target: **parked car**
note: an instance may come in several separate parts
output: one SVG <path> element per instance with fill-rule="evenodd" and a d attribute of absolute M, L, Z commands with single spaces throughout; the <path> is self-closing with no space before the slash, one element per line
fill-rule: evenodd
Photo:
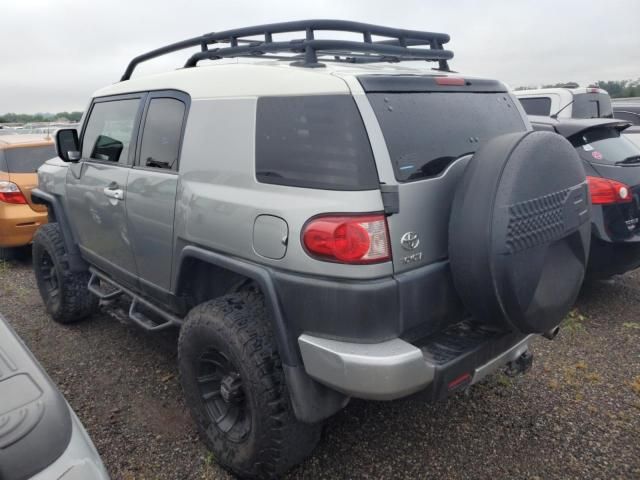
<path fill-rule="evenodd" d="M 551 116 L 559 118 L 612 118 L 611 100 L 608 93 L 603 89 L 591 87 L 576 87 L 572 86 L 565 88 L 552 88 L 521 90 L 514 92 L 528 115 Z"/>
<path fill-rule="evenodd" d="M 624 131 L 624 136 L 640 147 L 640 97 L 630 98 L 614 99 L 612 104 L 614 117 L 628 122 L 632 125 Z"/>
<path fill-rule="evenodd" d="M 533 131 L 517 101 L 502 82 L 450 73 L 446 34 L 404 30 L 345 21 L 311 20 L 251 27 L 205 35 L 155 50 L 132 60 L 121 81 L 95 93 L 80 132 L 65 129 L 57 133 L 58 160 L 45 163 L 39 170 L 40 187 L 32 193 L 50 212 L 55 221 L 38 229 L 33 246 L 34 271 L 42 297 L 53 320 L 64 324 L 91 316 L 101 299 L 130 298 L 130 319 L 145 330 L 181 327 L 178 349 L 180 377 L 187 403 L 202 436 L 220 464 L 245 477 L 274 478 L 306 457 L 318 442 L 322 421 L 343 408 L 351 398 L 391 400 L 422 391 L 426 401 L 438 401 L 502 368 L 513 374 L 526 371 L 533 360 L 528 346 L 533 334 L 553 336 L 580 289 L 588 254 L 590 231 L 587 184 L 581 162 L 572 146 L 557 134 Z M 200 47 L 181 70 L 146 77 L 130 78 L 139 62 L 190 47 Z M 313 39 L 323 30 L 358 33 L 363 41 Z M 437 68 L 403 66 L 403 60 L 435 61 Z M 302 41 L 273 41 L 273 34 L 301 34 Z M 241 57 L 236 61 L 197 66 L 200 61 Z"/>
<path fill-rule="evenodd" d="M 8 135 L 0 137 L 0 260 L 12 257 L 15 252 L 15 247 L 29 245 L 37 228 L 47 221 L 47 210 L 44 206 L 34 204 L 31 199 L 31 191 L 37 184 L 37 168 L 43 164 L 46 160 L 56 156 L 55 146 L 52 138 L 47 139 L 40 135 Z"/>
<path fill-rule="evenodd" d="M 0 314 L 0 479 L 5 480 L 109 480 L 108 475 L 92 442 L 79 420 L 57 388 L 5 319 Z"/>
<path fill-rule="evenodd" d="M 564 119 L 531 116 L 530 121 L 536 130 L 554 131 L 568 139 L 575 148 L 583 162 L 589 186 L 592 206 L 592 240 L 587 275 L 592 278 L 605 278 L 635 269 L 640 266 L 640 149 L 623 135 L 629 125 L 627 121 L 612 119 L 594 119 L 590 120 Z"/>

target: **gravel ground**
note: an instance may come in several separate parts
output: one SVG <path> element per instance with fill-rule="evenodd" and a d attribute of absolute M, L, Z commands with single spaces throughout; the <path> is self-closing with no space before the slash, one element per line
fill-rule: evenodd
<path fill-rule="evenodd" d="M 438 405 L 427 405 L 418 397 L 387 403 L 355 401 L 329 421 L 322 440 L 312 457 L 285 477 L 310 479 L 331 478 L 571 479 L 598 478 L 640 479 L 640 272 L 586 287 L 558 337 L 553 343 L 541 338 L 534 342 L 534 366 L 527 375 L 513 379 L 497 374 L 481 384 Z M 147 334 L 105 312 L 83 323 L 61 327 L 48 319 L 37 292 L 28 260 L 0 264 L 0 312 L 4 314 L 59 386 L 92 437 L 113 479 L 225 479 L 231 477 L 217 466 L 199 440 L 182 400 L 176 369 L 176 332 Z"/>

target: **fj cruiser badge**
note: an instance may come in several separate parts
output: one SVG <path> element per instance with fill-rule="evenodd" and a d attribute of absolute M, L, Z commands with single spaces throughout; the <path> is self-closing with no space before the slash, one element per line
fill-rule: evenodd
<path fill-rule="evenodd" d="M 419 246 L 420 242 L 419 235 L 415 232 L 410 232 L 405 233 L 401 238 L 401 244 L 404 249 L 409 250 L 415 250 Z"/>

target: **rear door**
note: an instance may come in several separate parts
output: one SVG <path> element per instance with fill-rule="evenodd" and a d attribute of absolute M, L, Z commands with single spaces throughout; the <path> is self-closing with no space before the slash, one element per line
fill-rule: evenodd
<path fill-rule="evenodd" d="M 66 199 L 68 212 L 82 253 L 99 267 L 123 283 L 136 285 L 137 270 L 126 216 L 127 182 L 135 154 L 135 147 L 138 129 L 146 94 L 136 94 L 95 99 L 82 132 L 81 145 L 81 161 L 77 164 L 72 164 L 67 175 Z"/>
<path fill-rule="evenodd" d="M 167 91 L 150 93 L 146 101 L 135 164 L 128 176 L 126 206 L 131 244 L 136 261 L 140 281 L 145 286 L 152 288 L 152 293 L 158 291 L 166 293 L 170 288 L 173 242 L 175 204 L 178 181 L 179 158 L 189 101 L 189 96 L 181 92 Z"/>
<path fill-rule="evenodd" d="M 460 79 L 410 76 L 372 77 L 359 77 L 378 123 L 389 157 L 378 165 L 380 180 L 385 183 L 397 185 L 400 206 L 399 213 L 388 217 L 395 273 L 402 272 L 448 259 L 448 227 L 451 207 L 455 191 L 470 158 L 477 149 L 493 137 L 507 133 L 526 130 L 527 126 L 517 102 L 501 83 L 487 80 L 467 80 L 458 85 L 446 84 Z M 392 172 L 385 173 L 384 164 L 392 165 Z M 374 148 L 378 151 L 376 163 L 381 149 Z"/>

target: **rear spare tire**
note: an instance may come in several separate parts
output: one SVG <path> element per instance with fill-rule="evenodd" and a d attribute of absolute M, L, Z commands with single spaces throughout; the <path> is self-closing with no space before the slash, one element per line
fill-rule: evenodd
<path fill-rule="evenodd" d="M 479 149 L 469 163 L 455 194 L 449 226 L 450 263 L 455 286 L 466 307 L 478 322 L 527 333 L 543 333 L 558 325 L 573 304 L 583 281 L 589 251 L 590 233 L 590 203 L 584 170 L 579 157 L 569 142 L 559 135 L 549 132 L 518 132 L 496 137 Z"/>

